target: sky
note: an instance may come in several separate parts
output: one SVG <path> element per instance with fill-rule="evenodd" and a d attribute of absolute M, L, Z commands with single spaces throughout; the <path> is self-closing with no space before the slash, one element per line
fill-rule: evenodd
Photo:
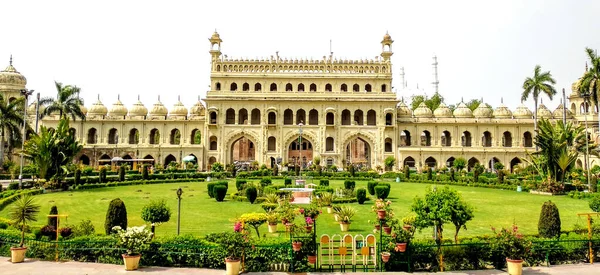
<path fill-rule="evenodd" d="M 269 57 L 278 51 L 281 57 L 319 59 L 329 54 L 331 44 L 334 57 L 352 59 L 373 59 L 381 53 L 381 41 L 386 32 L 393 36 L 393 86 L 399 98 L 409 98 L 414 94 L 433 95 L 432 56 L 438 56 L 439 90 L 447 104 L 456 104 L 462 100 L 480 99 L 496 108 L 501 102 L 513 109 L 519 105 L 524 78 L 533 75 L 534 66 L 539 64 L 544 71 L 550 70 L 557 82 L 555 88 L 560 92 L 551 103 L 543 96 L 543 101 L 552 111 L 559 103 L 561 90 L 565 88 L 568 96 L 571 91 L 571 84 L 583 74 L 586 60 L 585 47 L 600 49 L 600 22 L 597 18 L 600 2 L 592 0 L 564 1 L 553 0 L 451 1 L 311 1 L 111 1 L 20 1 L 0 1 L 0 68 L 7 67 L 11 53 L 14 67 L 28 78 L 27 88 L 40 92 L 42 96 L 55 96 L 54 81 L 80 86 L 86 106 L 90 106 L 99 98 L 109 108 L 119 98 L 129 108 L 139 97 L 149 109 L 159 99 L 170 109 L 177 101 L 177 96 L 189 108 L 201 97 L 205 97 L 210 81 L 210 44 L 208 39 L 216 29 L 222 38 L 222 52 L 229 57 Z M 401 66 L 405 69 L 407 88 L 403 88 L 399 76 Z M 533 100 L 524 103 L 533 109 Z"/>

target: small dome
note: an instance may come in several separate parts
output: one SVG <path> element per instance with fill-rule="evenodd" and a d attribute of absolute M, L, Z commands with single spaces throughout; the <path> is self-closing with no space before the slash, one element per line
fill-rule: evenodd
<path fill-rule="evenodd" d="M 390 34 L 386 32 L 386 34 L 384 35 L 382 43 L 385 42 L 393 42 L 390 35 L 388 35 Z"/>
<path fill-rule="evenodd" d="M 521 104 L 513 113 L 514 118 L 526 119 L 530 119 L 533 117 L 533 113 L 523 104 Z"/>
<path fill-rule="evenodd" d="M 102 103 L 99 99 L 97 102 L 92 105 L 88 111 L 87 115 L 98 115 L 103 116 L 107 114 L 107 109 Z"/>
<path fill-rule="evenodd" d="M 26 78 L 22 75 L 13 67 L 12 62 L 12 56 L 11 56 L 9 65 L 2 71 L 0 73 L 0 85 L 12 85 L 19 86 L 24 88 L 27 83 L 27 82 Z"/>
<path fill-rule="evenodd" d="M 173 107 L 170 111 L 169 115 L 172 116 L 187 116 L 188 112 L 188 109 L 183 105 L 181 101 L 178 101 Z"/>
<path fill-rule="evenodd" d="M 512 113 L 508 107 L 507 107 L 503 104 L 500 105 L 500 106 L 496 108 L 493 112 L 493 116 L 496 118 L 504 118 L 508 119 L 512 118 Z"/>
<path fill-rule="evenodd" d="M 214 40 L 220 40 L 220 36 L 216 31 L 212 34 L 211 39 Z"/>
<path fill-rule="evenodd" d="M 554 118 L 558 119 L 562 118 L 563 114 L 564 106 L 562 103 L 552 112 Z M 572 112 L 568 109 L 566 109 L 566 118 L 568 118 L 569 119 L 574 117 Z"/>
<path fill-rule="evenodd" d="M 145 116 L 148 114 L 148 110 L 139 99 L 138 100 L 129 110 L 129 116 Z"/>
<path fill-rule="evenodd" d="M 168 111 L 166 107 L 159 101 L 156 103 L 155 103 L 149 113 L 150 116 L 166 116 L 168 113 Z"/>
<path fill-rule="evenodd" d="M 112 105 L 112 106 L 109 112 L 109 115 L 112 116 L 123 116 L 127 115 L 128 111 L 127 109 L 119 99 Z"/>
<path fill-rule="evenodd" d="M 435 110 L 433 113 L 434 117 L 439 118 L 452 118 L 453 116 L 452 111 L 448 106 L 443 103 L 441 103 Z"/>
<path fill-rule="evenodd" d="M 477 118 L 491 118 L 493 114 L 493 110 L 490 106 L 485 103 L 482 103 L 474 110 L 473 115 Z"/>
<path fill-rule="evenodd" d="M 195 105 L 190 108 L 190 113 L 191 115 L 200 116 L 205 115 L 205 108 L 201 101 L 199 100 Z"/>
<path fill-rule="evenodd" d="M 422 118 L 430 118 L 433 116 L 433 112 L 426 106 L 424 102 L 422 102 L 413 113 L 415 117 Z"/>
<path fill-rule="evenodd" d="M 537 115 L 538 119 L 541 118 L 547 119 L 551 119 L 552 117 L 552 113 L 543 103 L 541 104 L 540 104 L 538 108 Z"/>
<path fill-rule="evenodd" d="M 409 117 L 408 118 L 412 117 L 412 111 L 404 102 L 400 102 L 397 106 L 397 116 L 400 117 L 405 118 Z"/>
<path fill-rule="evenodd" d="M 454 111 L 453 114 L 455 118 L 471 118 L 473 117 L 473 113 L 467 106 L 464 102 L 461 102 Z"/>

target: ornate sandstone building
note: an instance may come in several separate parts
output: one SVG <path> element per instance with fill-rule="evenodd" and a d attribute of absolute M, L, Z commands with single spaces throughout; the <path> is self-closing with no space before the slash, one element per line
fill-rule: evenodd
<path fill-rule="evenodd" d="M 201 170 L 208 170 L 214 162 L 228 164 L 237 161 L 257 161 L 270 167 L 279 164 L 310 163 L 314 156 L 320 156 L 323 165 L 343 166 L 350 163 L 367 167 L 383 166 L 384 159 L 391 156 L 397 159 L 396 170 L 405 165 L 418 168 L 447 166 L 460 156 L 467 159 L 470 167 L 479 162 L 490 168 L 498 161 L 511 168 L 533 150 L 533 113 L 523 105 L 512 111 L 502 104 L 494 110 L 485 103 L 472 112 L 463 102 L 453 111 L 443 104 L 435 110 L 430 110 L 423 104 L 413 111 L 392 92 L 392 38 L 387 34 L 383 37 L 380 58 L 369 60 L 340 60 L 331 56 L 316 60 L 287 59 L 278 56 L 261 59 L 235 59 L 223 57 L 220 47 L 222 40 L 216 31 L 209 40 L 211 45 L 211 83 L 204 102 L 200 100 L 188 110 L 179 100 L 169 111 L 159 100 L 149 109 L 139 101 L 128 108 L 118 99 L 109 109 L 99 100 L 88 108 L 81 106 L 87 116 L 86 121 L 71 122 L 72 130 L 84 146 L 84 151 L 77 158 L 80 163 L 88 165 L 107 163 L 114 158 L 119 158 L 152 162 L 156 165 L 166 165 L 171 162 L 181 163 L 184 158 L 196 160 Z M 0 73 L 0 92 L 7 98 L 20 96 L 20 90 L 25 89 L 26 80 L 12 65 L 12 60 L 10 65 Z M 574 91 L 569 97 L 571 110 L 567 110 L 567 119 L 582 122 L 587 112 L 590 129 L 598 127 L 597 107 L 591 113 Z M 563 104 L 552 112 L 541 103 L 538 112 L 538 118 L 562 119 Z M 59 117 L 51 116 L 43 119 L 40 124 L 55 128 Z M 28 107 L 29 121 L 34 121 L 36 103 Z"/>

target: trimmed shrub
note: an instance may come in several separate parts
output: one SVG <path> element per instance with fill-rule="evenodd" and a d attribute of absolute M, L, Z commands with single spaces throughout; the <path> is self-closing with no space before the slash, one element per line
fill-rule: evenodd
<path fill-rule="evenodd" d="M 127 213 L 125 205 L 123 201 L 117 198 L 110 202 L 106 216 L 105 223 L 105 231 L 106 235 L 110 234 L 114 226 L 119 226 L 123 229 L 127 229 Z"/>
<path fill-rule="evenodd" d="M 404 171 L 405 177 L 407 180 L 410 179 L 410 167 L 408 165 L 404 165 Z"/>
<path fill-rule="evenodd" d="M 269 212 L 272 211 L 278 207 L 278 204 L 276 203 L 262 203 L 261 206 L 265 212 Z"/>
<path fill-rule="evenodd" d="M 434 170 L 430 167 L 427 167 L 427 180 L 431 181 L 433 178 L 433 174 L 432 170 Z"/>
<path fill-rule="evenodd" d="M 228 186 L 219 184 L 215 186 L 214 186 L 213 190 L 216 201 L 220 202 L 224 201 L 224 199 L 227 193 L 227 187 Z"/>
<path fill-rule="evenodd" d="M 105 183 L 106 181 L 106 169 L 103 165 L 101 168 L 100 166 L 99 175 L 99 182 L 101 183 Z"/>
<path fill-rule="evenodd" d="M 69 238 L 73 233 L 73 231 L 71 227 L 63 227 L 59 228 L 59 233 L 62 238 Z"/>
<path fill-rule="evenodd" d="M 253 204 L 257 197 L 257 191 L 256 187 L 252 186 L 251 186 L 247 188 L 246 189 L 246 197 L 251 204 Z"/>
<path fill-rule="evenodd" d="M 595 212 L 600 212 L 600 194 L 593 195 L 589 202 L 589 207 Z"/>
<path fill-rule="evenodd" d="M 228 188 L 228 181 L 224 180 L 219 181 L 217 183 L 218 185 L 222 185 L 226 186 L 227 190 Z"/>
<path fill-rule="evenodd" d="M 351 180 L 346 180 L 345 179 L 344 184 L 345 189 L 354 190 L 355 186 L 355 181 Z M 352 165 L 351 167 L 353 167 Z"/>
<path fill-rule="evenodd" d="M 292 183 L 292 179 L 288 178 L 285 178 L 284 181 L 284 185 L 288 186 L 286 185 L 291 185 Z"/>
<path fill-rule="evenodd" d="M 149 166 L 148 164 L 144 164 L 142 167 L 142 179 L 144 180 L 148 180 L 149 178 Z"/>
<path fill-rule="evenodd" d="M 40 234 L 47 237 L 51 240 L 55 240 L 56 238 L 56 230 L 55 226 L 49 225 L 44 225 L 40 230 Z"/>
<path fill-rule="evenodd" d="M 239 191 L 243 190 L 244 186 L 247 182 L 245 179 L 236 179 L 236 189 Z"/>
<path fill-rule="evenodd" d="M 278 166 L 276 164 L 273 168 L 272 173 L 273 176 L 278 176 L 279 174 Z"/>
<path fill-rule="evenodd" d="M 329 186 L 329 180 L 327 179 L 322 179 L 319 181 L 319 185 L 322 186 Z"/>
<path fill-rule="evenodd" d="M 359 204 L 364 204 L 364 203 L 367 199 L 367 194 L 366 196 L 367 191 L 363 188 L 358 188 L 356 192 L 357 200 Z"/>
<path fill-rule="evenodd" d="M 171 212 L 169 207 L 168 207 L 163 199 L 159 201 L 152 201 L 143 207 L 141 216 L 143 220 L 149 223 L 164 223 L 169 221 L 171 216 Z"/>
<path fill-rule="evenodd" d="M 556 238 L 560 236 L 561 226 L 561 222 L 558 208 L 552 201 L 548 201 L 543 204 L 538 224 L 538 232 L 541 237 L 548 238 Z"/>
<path fill-rule="evenodd" d="M 125 169 L 125 165 L 121 165 L 119 168 L 119 181 L 121 182 L 125 181 L 125 176 L 126 172 Z"/>
<path fill-rule="evenodd" d="M 80 169 L 76 169 L 74 175 L 74 184 L 77 185 L 81 184 L 81 171 Z"/>
<path fill-rule="evenodd" d="M 367 188 L 370 195 L 375 195 L 375 189 L 374 189 L 378 184 L 378 182 L 374 181 L 369 181 L 367 184 Z"/>
<path fill-rule="evenodd" d="M 390 191 L 390 187 L 385 185 L 378 185 L 374 188 L 376 196 L 379 199 L 386 199 L 389 195 Z"/>
<path fill-rule="evenodd" d="M 350 172 L 351 177 L 354 177 L 355 175 L 355 169 L 354 165 L 350 165 L 348 169 L 349 174 Z"/>
<path fill-rule="evenodd" d="M 266 178 L 262 178 L 260 181 L 261 186 L 266 186 L 271 185 L 272 181 L 270 177 L 264 177 Z"/>
<path fill-rule="evenodd" d="M 56 226 L 58 217 L 48 217 L 48 223 L 46 223 L 50 226 Z M 49 215 L 58 215 L 58 213 L 57 206 L 53 205 L 50 210 Z"/>
<path fill-rule="evenodd" d="M 455 169 L 452 167 L 450 170 L 450 181 L 454 182 L 455 180 Z"/>
<path fill-rule="evenodd" d="M 215 182 L 210 182 L 207 184 L 207 188 L 208 194 L 210 198 L 214 198 L 214 193 L 213 195 L 214 187 L 219 183 Z"/>

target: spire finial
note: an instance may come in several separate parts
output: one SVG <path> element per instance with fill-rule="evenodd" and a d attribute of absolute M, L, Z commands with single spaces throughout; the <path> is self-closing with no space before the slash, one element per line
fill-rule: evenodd
<path fill-rule="evenodd" d="M 10 54 L 9 65 L 12 66 L 12 61 L 13 59 L 12 54 Z M 586 64 L 586 72 L 587 70 L 587 62 Z"/>
<path fill-rule="evenodd" d="M 404 103 L 404 97 L 402 95 L 401 99 L 401 102 Z"/>
<path fill-rule="evenodd" d="M 501 104 L 503 104 L 503 97 L 501 97 Z"/>
<path fill-rule="evenodd" d="M 198 101 L 200 101 L 200 95 L 198 95 Z"/>
<path fill-rule="evenodd" d="M 100 95 L 99 93 L 97 97 L 98 101 L 99 103 L 100 101 Z"/>
<path fill-rule="evenodd" d="M 118 94 L 118 101 L 120 101 L 120 94 Z"/>
<path fill-rule="evenodd" d="M 158 95 L 158 102 L 160 102 L 160 95 Z"/>
<path fill-rule="evenodd" d="M 139 93 L 137 97 L 138 101 L 140 101 L 140 97 Z"/>
<path fill-rule="evenodd" d="M 461 97 L 461 103 L 464 103 L 464 99 L 465 98 Z"/>
<path fill-rule="evenodd" d="M 543 104 L 543 98 L 541 98 L 540 101 L 541 104 Z"/>
<path fill-rule="evenodd" d="M 180 103 L 180 95 L 178 95 L 178 100 Z"/>

